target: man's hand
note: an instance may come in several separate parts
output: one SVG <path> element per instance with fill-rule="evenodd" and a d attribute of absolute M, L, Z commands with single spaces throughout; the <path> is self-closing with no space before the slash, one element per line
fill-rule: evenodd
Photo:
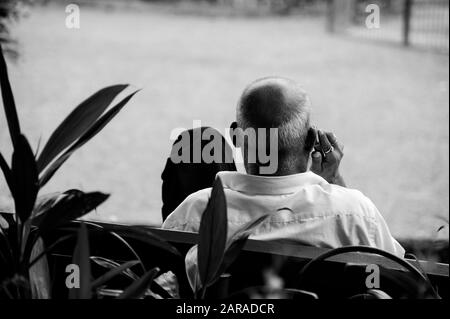
<path fill-rule="evenodd" d="M 337 141 L 336 136 L 330 132 L 323 132 L 318 129 L 318 134 L 319 144 L 314 146 L 314 150 L 312 154 L 312 162 L 311 171 L 324 178 L 327 182 L 345 187 L 345 183 L 339 172 L 339 168 L 340 162 L 343 156 L 343 145 Z"/>

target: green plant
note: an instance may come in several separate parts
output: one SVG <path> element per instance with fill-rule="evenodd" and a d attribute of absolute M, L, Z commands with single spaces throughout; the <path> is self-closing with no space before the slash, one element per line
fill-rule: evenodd
<path fill-rule="evenodd" d="M 14 201 L 14 214 L 0 214 L 0 297 L 15 298 L 28 298 L 32 296 L 32 275 L 49 276 L 43 265 L 37 270 L 37 263 L 46 255 L 41 240 L 43 234 L 82 216 L 95 209 L 110 196 L 99 192 L 84 193 L 78 190 L 71 190 L 38 201 L 38 192 L 46 184 L 69 157 L 104 128 L 114 116 L 118 114 L 137 91 L 130 94 L 106 111 L 111 102 L 129 85 L 116 85 L 105 88 L 97 92 L 77 106 L 55 130 L 38 156 L 33 151 L 27 139 L 21 130 L 13 94 L 9 80 L 3 52 L 0 47 L 0 80 L 3 104 L 13 148 L 11 167 L 0 152 L 0 167 Z"/>

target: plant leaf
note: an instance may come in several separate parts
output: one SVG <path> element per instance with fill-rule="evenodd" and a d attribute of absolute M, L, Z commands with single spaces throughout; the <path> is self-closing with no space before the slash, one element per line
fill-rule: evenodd
<path fill-rule="evenodd" d="M 12 156 L 12 176 L 13 194 L 15 205 L 15 212 L 23 223 L 29 218 L 32 212 L 39 189 L 38 176 L 34 154 L 25 136 L 20 135 Z"/>
<path fill-rule="evenodd" d="M 387 294 L 387 293 L 382 290 L 378 289 L 370 289 L 366 292 L 375 298 L 376 299 L 392 299 L 392 297 Z"/>
<path fill-rule="evenodd" d="M 61 197 L 61 196 L 65 196 L 67 195 L 60 192 L 52 192 L 54 193 L 50 193 L 38 196 L 33 210 L 32 216 L 33 218 L 42 214 L 49 210 Z"/>
<path fill-rule="evenodd" d="M 51 287 L 50 272 L 47 258 L 41 258 L 37 259 L 38 255 L 44 250 L 44 243 L 41 238 L 37 240 L 31 252 L 30 259 L 35 259 L 38 261 L 27 270 L 29 276 L 29 280 L 31 288 L 31 294 L 33 299 L 50 299 L 51 291 Z"/>
<path fill-rule="evenodd" d="M 221 265 L 215 276 L 215 278 L 217 278 L 226 271 L 229 267 L 236 259 L 239 255 L 246 243 L 249 236 L 249 234 L 245 234 L 237 238 L 232 241 L 229 247 L 226 251 Z"/>
<path fill-rule="evenodd" d="M 98 265 L 105 268 L 110 270 L 120 266 L 121 265 L 117 262 L 110 259 L 98 256 L 91 256 L 91 260 L 95 262 Z M 126 270 L 123 274 L 133 280 L 135 280 L 139 279 L 139 276 L 134 272 L 130 270 Z M 142 261 L 137 259 L 136 258 L 137 263 L 135 264 L 139 264 L 143 262 Z M 144 273 L 146 272 L 145 270 Z"/>
<path fill-rule="evenodd" d="M 121 274 L 123 274 L 130 278 L 134 280 L 138 280 L 138 278 L 132 278 L 136 275 L 132 276 L 130 276 L 130 268 L 134 266 L 140 262 L 136 260 L 132 260 L 124 263 L 118 266 L 117 266 L 104 274 L 100 277 L 93 281 L 91 285 L 92 289 L 94 290 L 98 287 L 104 284 L 113 278 Z"/>
<path fill-rule="evenodd" d="M 173 246 L 158 236 L 152 233 L 150 229 L 139 226 L 128 225 L 124 226 L 110 224 L 112 225 L 104 225 L 104 228 L 107 230 L 125 238 L 125 239 L 129 238 L 137 240 L 142 242 L 159 248 L 179 257 L 182 256 L 178 250 Z"/>
<path fill-rule="evenodd" d="M 249 222 L 234 234 L 229 243 L 224 256 L 223 262 L 216 276 L 217 277 L 224 273 L 228 268 L 235 260 L 244 247 L 247 240 L 254 230 L 257 227 L 263 222 L 269 218 L 270 214 L 266 214 L 254 220 Z"/>
<path fill-rule="evenodd" d="M 257 227 L 263 222 L 269 218 L 270 214 L 266 214 L 259 217 L 254 220 L 249 222 L 242 227 L 243 228 L 239 230 L 234 234 L 233 238 L 237 238 L 236 239 L 246 235 L 250 236 L 256 227 Z"/>
<path fill-rule="evenodd" d="M 167 271 L 159 276 L 153 280 L 152 287 L 152 291 L 156 294 L 160 295 L 164 299 L 180 299 L 179 286 L 178 280 L 175 274 L 171 271 Z"/>
<path fill-rule="evenodd" d="M 2 232 L 5 237 L 5 239 L 8 243 L 10 257 L 11 255 L 14 262 L 13 262 L 12 266 L 14 267 L 18 266 L 17 262 L 20 257 L 20 248 L 18 242 L 18 232 L 17 234 L 18 228 L 17 223 L 15 217 L 17 215 L 10 213 L 0 213 L 4 220 L 8 224 L 8 228 L 2 228 Z"/>
<path fill-rule="evenodd" d="M 91 280 L 90 255 L 90 250 L 89 245 L 88 234 L 86 226 L 84 223 L 81 223 L 78 233 L 77 245 L 76 245 L 73 257 L 72 263 L 79 266 L 80 274 L 80 288 L 71 288 L 69 292 L 69 299 L 90 299 L 92 295 L 91 286 Z"/>
<path fill-rule="evenodd" d="M 8 124 L 11 140 L 15 149 L 19 139 L 20 133 L 21 131 L 14 99 L 8 75 L 6 62 L 3 53 L 3 49 L 0 45 L 0 83 L 4 108 Z"/>
<path fill-rule="evenodd" d="M 210 198 L 201 220 L 199 231 L 198 254 L 198 264 L 200 280 L 204 291 L 214 280 L 214 277 L 218 270 L 223 260 L 227 238 L 227 208 L 225 196 L 220 178 L 218 177 L 214 182 Z"/>
<path fill-rule="evenodd" d="M 125 89 L 129 85 L 114 85 L 102 89 L 95 93 L 80 104 L 69 114 L 55 130 L 50 137 L 43 149 L 37 161 L 38 171 L 40 172 L 60 153 L 69 146 L 91 127 L 95 122 L 103 113 L 117 95 Z"/>
<path fill-rule="evenodd" d="M 12 180 L 11 171 L 6 161 L 1 153 L 0 154 L 0 168 L 2 171 L 7 184 L 9 189 L 12 195 L 13 190 L 12 185 Z"/>
<path fill-rule="evenodd" d="M 143 275 L 140 279 L 133 282 L 118 298 L 119 299 L 136 299 L 140 298 L 144 293 L 145 295 L 146 290 L 149 289 L 151 284 L 153 280 L 160 270 L 158 269 L 160 268 L 155 267 Z"/>
<path fill-rule="evenodd" d="M 12 248 L 10 245 L 9 240 L 7 235 L 3 230 L 3 224 L 1 228 L 0 226 L 0 263 L 3 275 L 4 274 L 13 275 L 14 256 L 13 255 Z M 2 222 L 2 224 L 8 222 L 0 215 L 0 219 Z"/>
<path fill-rule="evenodd" d="M 37 255 L 36 257 L 32 258 L 27 267 L 29 268 L 31 267 L 44 256 L 50 253 L 56 246 L 65 241 L 72 238 L 76 234 L 70 234 L 59 238 L 49 246 Z"/>
<path fill-rule="evenodd" d="M 123 237 L 119 235 L 115 232 L 111 230 L 113 226 L 110 227 L 110 229 L 107 229 L 103 226 L 95 222 L 89 221 L 82 221 L 75 220 L 71 223 L 74 225 L 81 222 L 85 223 L 88 227 L 92 227 L 94 231 L 99 231 L 104 232 L 110 235 L 115 238 L 128 249 L 130 253 L 134 256 L 133 258 L 141 262 L 138 264 L 141 266 L 142 270 L 142 274 L 146 272 L 147 271 L 144 264 L 143 264 L 142 260 L 135 250 Z M 58 228 L 63 231 L 74 231 L 73 226 L 68 225 L 68 226 Z M 117 225 L 116 224 L 117 228 L 130 227 L 128 226 L 123 226 Z M 104 225 L 108 227 L 108 224 Z"/>
<path fill-rule="evenodd" d="M 99 119 L 68 149 L 46 169 L 43 173 L 40 179 L 40 186 L 43 187 L 62 165 L 73 153 L 87 142 L 103 129 L 120 111 L 128 102 L 138 91 L 137 90 L 126 97 L 107 112 Z"/>
<path fill-rule="evenodd" d="M 112 231 L 110 231 L 102 227 L 102 230 L 105 231 L 112 236 L 122 243 L 139 262 L 139 266 L 140 265 L 143 272 L 144 274 L 146 271 L 146 270 L 145 266 L 140 257 L 133 247 L 128 243 L 128 241 L 123 238 L 123 237 Z"/>
<path fill-rule="evenodd" d="M 106 200 L 110 195 L 98 192 L 85 193 L 73 190 L 61 198 L 50 208 L 45 212 L 33 218 L 33 225 L 38 227 L 41 234 L 42 233 L 51 230 L 70 221 L 83 216 L 97 207 Z"/>

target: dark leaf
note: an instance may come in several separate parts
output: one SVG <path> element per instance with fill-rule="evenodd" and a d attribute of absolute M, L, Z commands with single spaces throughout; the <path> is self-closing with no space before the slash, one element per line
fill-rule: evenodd
<path fill-rule="evenodd" d="M 129 251 L 139 262 L 139 264 L 142 270 L 142 273 L 145 273 L 147 271 L 144 264 L 143 264 L 142 260 L 138 254 L 135 250 L 128 242 L 128 241 L 123 238 L 123 237 L 112 231 L 102 228 L 103 231 L 105 231 L 115 238 L 125 246 Z"/>
<path fill-rule="evenodd" d="M 270 214 L 266 214 L 254 220 L 249 222 L 234 234 L 229 243 L 224 256 L 223 261 L 215 277 L 217 278 L 226 271 L 231 264 L 235 261 L 244 247 L 247 240 L 254 230 L 257 227 L 263 222 L 269 218 Z"/>
<path fill-rule="evenodd" d="M 226 251 L 224 256 L 223 261 L 216 275 L 215 274 L 215 278 L 217 278 L 222 274 L 227 271 L 228 267 L 234 262 L 239 255 L 246 243 L 249 236 L 250 235 L 246 234 L 240 237 L 233 240 L 230 245 Z"/>
<path fill-rule="evenodd" d="M 92 138 L 104 128 L 120 111 L 127 103 L 137 91 L 135 91 L 126 97 L 107 112 L 99 119 L 68 149 L 46 169 L 42 174 L 40 181 L 40 187 L 44 186 L 48 181 L 72 154 Z"/>
<path fill-rule="evenodd" d="M 35 152 L 35 158 L 37 158 L 40 150 L 41 143 L 42 137 L 40 136 L 38 140 L 38 141 Z"/>
<path fill-rule="evenodd" d="M 4 60 L 3 50 L 0 45 L 0 83 L 2 94 L 4 108 L 8 124 L 10 135 L 13 143 L 14 149 L 19 141 L 19 137 L 21 133 L 18 117 L 13 94 L 12 91 L 8 76 L 7 67 L 5 59 Z"/>
<path fill-rule="evenodd" d="M 389 282 L 397 287 L 398 287 L 399 291 L 403 291 L 409 298 L 418 299 L 426 299 L 426 294 L 429 287 L 423 282 L 417 281 L 410 273 L 406 272 L 397 272 L 383 267 L 381 272 L 381 277 L 380 282 Z"/>
<path fill-rule="evenodd" d="M 96 256 L 91 256 L 91 260 L 95 262 L 98 265 L 105 268 L 110 270 L 119 267 L 120 265 L 119 263 L 107 258 Z M 128 269 L 123 272 L 123 274 L 133 280 L 135 280 L 139 279 L 139 276 L 134 272 L 129 269 Z M 143 262 L 140 260 L 135 260 L 138 262 L 135 264 L 139 264 Z M 145 270 L 144 273 L 146 272 Z"/>
<path fill-rule="evenodd" d="M 33 225 L 38 227 L 41 233 L 51 230 L 61 225 L 63 225 L 88 213 L 97 207 L 107 199 L 109 195 L 98 192 L 84 193 L 80 191 L 74 191 L 67 194 L 61 198 L 47 211 L 33 218 Z"/>
<path fill-rule="evenodd" d="M 198 253 L 198 260 L 199 274 L 203 290 L 207 288 L 213 281 L 215 275 L 218 271 L 224 256 L 227 237 L 227 208 L 225 196 L 220 178 L 216 178 L 214 182 L 210 198 L 201 220 L 199 232 Z"/>
<path fill-rule="evenodd" d="M 163 287 L 158 283 L 156 282 L 156 278 L 152 283 L 152 292 L 156 295 L 157 295 L 162 299 L 178 299 L 180 298 L 176 298 L 172 295 Z"/>
<path fill-rule="evenodd" d="M 164 299 L 180 299 L 179 286 L 178 280 L 176 276 L 173 272 L 169 271 L 162 274 L 155 278 L 152 284 L 152 291 L 160 296 Z"/>
<path fill-rule="evenodd" d="M 33 218 L 38 216 L 47 211 L 56 203 L 61 196 L 65 196 L 66 195 L 60 192 L 52 192 L 54 193 L 50 193 L 38 196 L 33 210 L 32 216 Z"/>
<path fill-rule="evenodd" d="M 44 241 L 40 238 L 33 247 L 31 255 L 29 260 L 36 259 L 37 261 L 32 267 L 28 268 L 28 271 L 24 271 L 24 273 L 28 272 L 31 289 L 32 297 L 34 299 L 49 299 L 51 294 L 51 285 L 50 272 L 47 259 L 45 258 L 38 258 L 39 254 L 44 250 Z"/>
<path fill-rule="evenodd" d="M 151 230 L 142 226 L 132 226 L 110 225 L 106 225 L 103 227 L 107 230 L 125 238 L 126 239 L 131 238 L 142 242 L 159 248 L 171 253 L 172 254 L 181 257 L 180 252 L 174 247 L 163 239 L 156 235 L 151 232 Z"/>
<path fill-rule="evenodd" d="M 129 261 L 117 266 L 109 271 L 107 272 L 103 275 L 92 282 L 92 289 L 94 290 L 102 285 L 106 283 L 113 278 L 121 274 L 125 275 L 129 278 L 133 280 L 137 280 L 139 279 L 134 277 L 136 276 L 132 271 L 131 273 L 130 268 L 134 266 L 140 262 L 136 260 L 132 260 L 134 261 Z M 97 264 L 100 260 L 96 259 L 95 261 Z M 104 266 L 104 261 L 103 264 Z"/>
<path fill-rule="evenodd" d="M 113 225 L 104 225 L 110 228 L 108 230 L 103 226 L 99 224 L 94 222 L 83 221 L 89 228 L 90 226 L 92 231 L 98 231 L 107 233 L 118 240 L 122 244 L 126 247 L 136 260 L 140 261 L 139 264 L 142 270 L 142 274 L 147 271 L 141 259 L 137 253 L 131 245 L 121 236 L 111 230 L 116 226 L 118 226 L 114 228 L 130 227 L 128 226 Z M 71 223 L 72 225 L 71 227 L 70 225 L 63 227 L 58 228 L 63 231 L 73 231 L 73 226 L 81 222 L 76 220 Z"/>
<path fill-rule="evenodd" d="M 3 229 L 7 229 L 9 228 L 9 224 L 8 223 L 4 217 L 2 217 L 2 214 L 6 214 L 5 213 L 0 211 L 0 233 L 3 233 Z"/>
<path fill-rule="evenodd" d="M 249 222 L 242 227 L 242 229 L 241 229 L 235 233 L 233 237 L 235 238 L 239 238 L 246 235 L 251 235 L 255 228 L 259 226 L 262 223 L 269 218 L 270 214 L 266 214 L 259 217 L 254 220 Z"/>
<path fill-rule="evenodd" d="M 71 288 L 69 291 L 69 299 L 90 299 L 92 295 L 91 286 L 91 279 L 90 256 L 90 250 L 89 245 L 88 234 L 86 226 L 82 223 L 79 230 L 78 234 L 78 238 L 73 257 L 72 263 L 78 266 L 80 271 L 80 284 L 79 288 Z"/>
<path fill-rule="evenodd" d="M 9 249 L 9 253 L 14 261 L 18 261 L 20 254 L 20 248 L 18 242 L 18 237 L 17 233 L 18 227 L 15 218 L 15 214 L 9 213 L 0 213 L 0 214 L 4 220 L 8 225 L 7 229 L 2 226 L 2 232 L 5 239 L 8 243 Z M 19 266 L 16 263 L 12 266 Z"/>
<path fill-rule="evenodd" d="M 25 222 L 31 215 L 39 189 L 38 176 L 34 154 L 26 138 L 22 135 L 20 135 L 12 156 L 12 178 L 13 194 L 15 205 L 15 209 L 16 213 L 22 222 Z"/>
<path fill-rule="evenodd" d="M 4 219 L 8 225 L 8 229 L 14 228 L 13 227 L 13 226 L 16 222 L 14 217 L 15 217 L 14 213 L 10 212 L 5 212 L 1 211 L 0 214 Z"/>
<path fill-rule="evenodd" d="M 56 248 L 56 246 L 65 241 L 74 237 L 74 234 L 70 234 L 59 238 L 44 250 L 40 253 L 28 263 L 28 268 L 30 268 L 44 256 L 48 254 Z"/>
<path fill-rule="evenodd" d="M 38 171 L 40 172 L 60 153 L 69 146 L 90 128 L 103 113 L 117 95 L 125 89 L 129 85 L 114 85 L 102 89 L 97 92 L 84 101 L 73 110 L 56 129 L 52 134 L 43 149 L 38 159 Z"/>
<path fill-rule="evenodd" d="M 1 226 L 0 231 L 0 263 L 1 267 L 0 268 L 4 274 L 8 273 L 8 275 L 12 275 L 12 268 L 14 264 L 13 260 L 14 258 L 12 250 L 12 246 L 11 248 L 8 237 L 6 233 Z M 2 222 L 6 222 L 0 214 L 0 219 L 2 219 Z"/>
<path fill-rule="evenodd" d="M 382 290 L 376 289 L 369 289 L 367 292 L 368 294 L 372 296 L 376 299 L 392 299 L 392 297 L 387 294 L 387 293 Z"/>
<path fill-rule="evenodd" d="M 11 171 L 6 161 L 0 152 L 0 168 L 2 171 L 6 182 L 11 193 L 13 192 L 12 185 L 12 180 Z"/>
<path fill-rule="evenodd" d="M 149 289 L 152 282 L 155 277 L 159 271 L 159 268 L 155 267 L 143 275 L 140 279 L 133 282 L 118 298 L 119 299 L 137 299 L 144 295 L 147 289 Z"/>

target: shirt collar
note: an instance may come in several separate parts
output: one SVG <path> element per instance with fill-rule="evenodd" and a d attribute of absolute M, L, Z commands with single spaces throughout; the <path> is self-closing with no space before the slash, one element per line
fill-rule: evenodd
<path fill-rule="evenodd" d="M 223 171 L 216 175 L 221 178 L 223 186 L 232 190 L 249 194 L 258 195 L 280 195 L 293 193 L 304 187 L 309 185 L 328 184 L 322 177 L 310 171 L 304 173 L 282 176 L 261 176 L 245 174 L 237 172 Z"/>

